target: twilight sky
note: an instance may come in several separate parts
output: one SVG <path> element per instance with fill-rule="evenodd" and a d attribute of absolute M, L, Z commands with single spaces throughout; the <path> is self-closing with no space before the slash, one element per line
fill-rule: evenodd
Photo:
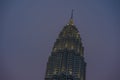
<path fill-rule="evenodd" d="M 74 21 L 76 26 L 80 32 L 83 44 L 85 48 L 85 60 L 87 64 L 86 80 L 120 80 L 120 1 L 118 0 L 5 0 L 1 0 L 0 3 L 0 23 L 1 21 L 0 34 L 0 80 L 44 80 L 44 77 L 46 68 L 46 64 L 54 43 L 59 33 L 66 24 L 67 24 L 70 17 L 71 11 L 73 9 L 75 10 L 74 15 Z"/>

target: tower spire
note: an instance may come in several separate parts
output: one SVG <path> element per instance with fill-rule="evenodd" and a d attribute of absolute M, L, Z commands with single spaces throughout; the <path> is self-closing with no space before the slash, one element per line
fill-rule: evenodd
<path fill-rule="evenodd" d="M 70 25 L 73 25 L 74 21 L 73 23 L 73 12 L 74 10 L 72 8 L 71 16 L 69 22 Z"/>
<path fill-rule="evenodd" d="M 73 19 L 73 8 L 71 14 L 71 19 Z"/>

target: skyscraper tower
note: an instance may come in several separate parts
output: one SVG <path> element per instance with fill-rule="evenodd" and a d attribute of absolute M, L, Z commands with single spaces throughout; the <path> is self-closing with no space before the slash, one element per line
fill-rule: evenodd
<path fill-rule="evenodd" d="M 71 17 L 68 24 L 64 26 L 64 27 L 60 33 L 54 44 L 51 54 L 49 57 L 47 64 L 46 71 L 45 80 L 85 80 L 86 68 L 86 62 L 84 60 L 84 46 L 83 48 L 79 32 L 74 24 L 73 19 L 73 11 L 72 9 Z"/>

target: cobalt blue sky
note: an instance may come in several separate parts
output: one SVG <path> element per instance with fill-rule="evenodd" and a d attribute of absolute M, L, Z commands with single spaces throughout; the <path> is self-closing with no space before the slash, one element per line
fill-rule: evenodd
<path fill-rule="evenodd" d="M 85 61 L 87 62 L 86 79 L 87 80 L 120 80 L 120 25 L 120 4 L 119 0 L 6 0 L 2 1 L 2 0 L 0 2 L 1 7 L 0 10 L 1 24 L 0 31 L 1 35 L 0 46 L 0 80 L 44 80 L 46 65 L 47 61 L 52 49 L 54 43 L 60 32 L 64 26 L 68 23 L 72 9 L 74 9 L 74 22 L 80 33 L 84 47 L 85 47 Z"/>

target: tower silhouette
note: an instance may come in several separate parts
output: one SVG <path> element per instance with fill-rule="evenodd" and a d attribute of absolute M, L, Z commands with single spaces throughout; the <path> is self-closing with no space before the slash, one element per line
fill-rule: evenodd
<path fill-rule="evenodd" d="M 45 80 L 85 80 L 86 72 L 86 62 L 84 60 L 84 48 L 82 44 L 80 35 L 78 30 L 74 24 L 73 17 L 73 9 L 71 15 L 71 16 L 69 21 L 67 25 L 66 24 L 60 33 L 54 44 L 53 48 L 52 49 L 51 55 L 50 55 L 48 60 L 46 69 Z"/>

